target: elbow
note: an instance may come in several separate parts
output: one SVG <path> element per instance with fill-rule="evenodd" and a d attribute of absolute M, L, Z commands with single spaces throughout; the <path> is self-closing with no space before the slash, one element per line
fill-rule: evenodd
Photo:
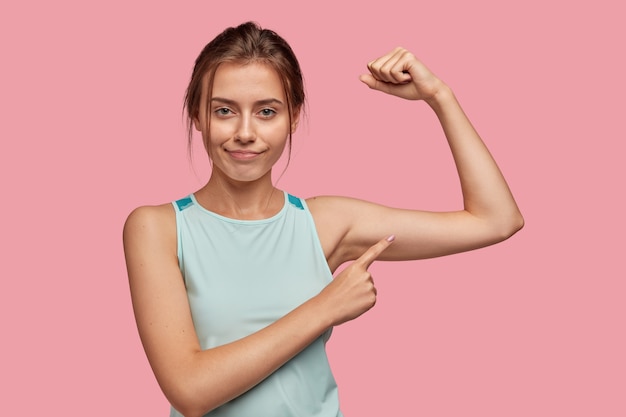
<path fill-rule="evenodd" d="M 218 361 L 200 361 L 198 355 L 206 351 L 196 350 L 187 360 L 174 363 L 166 375 L 155 373 L 162 391 L 172 407 L 185 417 L 201 417 L 231 400 L 243 392 L 240 386 L 236 383 L 236 379 L 230 378 L 213 365 Z M 208 368 L 213 368 L 212 372 L 201 371 Z"/>
<path fill-rule="evenodd" d="M 496 227 L 494 227 L 494 234 L 495 242 L 498 242 L 506 240 L 511 237 L 524 227 L 525 222 L 523 217 L 519 211 L 518 211 L 507 216 L 497 223 Z"/>
<path fill-rule="evenodd" d="M 174 390 L 170 389 L 169 392 L 164 390 L 163 391 L 171 406 L 177 411 L 185 417 L 193 417 L 202 416 L 198 407 L 189 391 L 186 387 L 176 387 Z"/>
<path fill-rule="evenodd" d="M 178 407 L 173 406 L 179 413 L 185 417 L 201 417 L 205 415 L 206 414 L 196 409 L 184 409 L 186 408 L 181 409 L 177 408 Z"/>
<path fill-rule="evenodd" d="M 520 211 L 518 210 L 515 214 L 511 216 L 511 218 L 509 222 L 509 234 L 507 238 L 510 237 L 519 231 L 524 227 L 525 221 Z"/>
<path fill-rule="evenodd" d="M 172 407 L 185 417 L 201 417 L 213 409 L 218 407 L 217 399 L 206 395 L 199 392 L 199 390 L 187 381 L 182 382 L 174 386 L 170 386 L 168 390 L 162 390 Z"/>
<path fill-rule="evenodd" d="M 201 417 L 211 410 L 209 409 L 202 408 L 202 405 L 195 399 L 188 395 L 179 394 L 175 396 L 168 396 L 168 400 L 173 408 L 185 417 Z"/>
<path fill-rule="evenodd" d="M 200 413 L 198 413 L 200 412 L 188 410 L 184 408 L 180 408 L 173 405 L 171 406 L 180 414 L 185 417 L 201 417 L 204 415 Z"/>

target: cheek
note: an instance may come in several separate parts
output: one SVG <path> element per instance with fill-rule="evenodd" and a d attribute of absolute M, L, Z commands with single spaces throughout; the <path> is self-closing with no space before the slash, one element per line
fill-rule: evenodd
<path fill-rule="evenodd" d="M 284 147 L 288 139 L 290 133 L 290 129 L 288 123 L 283 122 L 265 126 L 258 130 L 259 136 L 266 141 L 270 143 L 275 147 Z"/>
<path fill-rule="evenodd" d="M 207 136 L 206 140 L 213 144 L 213 145 L 221 143 L 234 135 L 232 126 L 226 123 L 219 121 L 212 121 L 210 125 L 208 130 L 209 134 Z"/>

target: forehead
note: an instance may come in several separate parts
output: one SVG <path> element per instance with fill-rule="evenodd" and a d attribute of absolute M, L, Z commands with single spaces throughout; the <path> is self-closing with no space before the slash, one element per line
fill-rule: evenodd
<path fill-rule="evenodd" d="M 217 97 L 226 98 L 237 101 L 253 101 L 271 98 L 277 99 L 284 103 L 285 101 L 283 85 L 278 73 L 270 66 L 263 63 L 254 62 L 245 64 L 235 63 L 221 63 L 216 70 L 213 81 L 212 92 L 212 97 Z"/>

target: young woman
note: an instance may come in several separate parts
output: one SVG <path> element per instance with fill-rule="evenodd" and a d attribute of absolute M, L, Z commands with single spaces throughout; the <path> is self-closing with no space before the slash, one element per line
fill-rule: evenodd
<path fill-rule="evenodd" d="M 412 260 L 446 255 L 487 246 L 508 238 L 521 228 L 524 221 L 499 169 L 447 86 L 409 52 L 399 47 L 368 64 L 369 73 L 360 78 L 369 88 L 406 99 L 425 101 L 434 111 L 442 126 L 456 164 L 462 187 L 464 210 L 441 213 L 396 209 L 345 197 L 316 197 L 304 200 L 273 187 L 271 171 L 297 127 L 304 100 L 304 88 L 298 63 L 289 45 L 275 33 L 248 23 L 224 31 L 205 47 L 196 62 L 186 96 L 190 135 L 193 128 L 200 132 L 213 167 L 209 182 L 196 192 L 171 204 L 138 208 L 131 213 L 124 227 L 124 242 L 133 304 L 140 337 L 156 378 L 172 406 L 171 416 L 341 416 L 335 382 L 328 366 L 325 345 L 332 327 L 353 319 L 370 309 L 376 301 L 376 287 L 367 269 L 374 260 Z M 344 261 L 355 261 L 333 279 L 332 274 Z"/>

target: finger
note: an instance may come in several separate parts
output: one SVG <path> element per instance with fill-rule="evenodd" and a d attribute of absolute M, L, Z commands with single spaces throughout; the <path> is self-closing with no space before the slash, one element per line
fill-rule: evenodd
<path fill-rule="evenodd" d="M 404 83 L 410 80 L 410 77 L 407 70 L 407 62 L 411 55 L 406 49 L 399 47 L 389 53 L 373 61 L 368 64 L 368 69 L 375 78 L 381 81 L 395 83 Z"/>
<path fill-rule="evenodd" d="M 410 82 L 411 80 L 411 76 L 408 70 L 401 69 L 401 70 L 391 72 L 390 75 L 393 79 L 393 83 L 396 84 L 405 84 Z"/>
<path fill-rule="evenodd" d="M 370 74 L 361 74 L 359 78 L 361 82 L 362 82 L 372 89 L 380 90 L 379 84 L 381 85 L 386 84 L 378 80 L 373 76 Z"/>
<path fill-rule="evenodd" d="M 354 263 L 359 263 L 363 265 L 367 269 L 392 243 L 395 239 L 394 234 L 388 237 L 381 240 L 372 246 L 357 259 Z"/>
<path fill-rule="evenodd" d="M 390 64 L 396 61 L 393 57 L 394 51 L 391 52 L 372 61 L 367 64 L 368 69 L 372 76 L 378 80 L 386 82 L 390 81 L 386 72 L 386 69 L 388 69 Z"/>
<path fill-rule="evenodd" d="M 358 78 L 371 89 L 380 91 L 389 94 L 394 94 L 398 85 L 391 83 L 389 83 L 378 80 L 369 74 L 363 74 Z M 406 84 L 405 82 L 401 84 Z"/>
<path fill-rule="evenodd" d="M 394 85 L 379 80 L 370 74 L 364 74 L 359 77 L 362 82 L 372 89 L 384 92 L 390 94 L 391 92 L 391 87 Z"/>
<path fill-rule="evenodd" d="M 383 80 L 388 82 L 397 83 L 405 81 L 406 79 L 404 76 L 404 50 L 401 48 L 396 48 L 393 53 L 385 63 L 380 67 L 379 71 L 384 78 Z"/>
<path fill-rule="evenodd" d="M 391 73 L 394 63 L 388 60 L 379 63 L 379 60 L 372 63 L 368 64 L 368 68 L 373 77 L 380 81 L 387 82 L 394 82 L 395 80 L 392 71 Z"/>

